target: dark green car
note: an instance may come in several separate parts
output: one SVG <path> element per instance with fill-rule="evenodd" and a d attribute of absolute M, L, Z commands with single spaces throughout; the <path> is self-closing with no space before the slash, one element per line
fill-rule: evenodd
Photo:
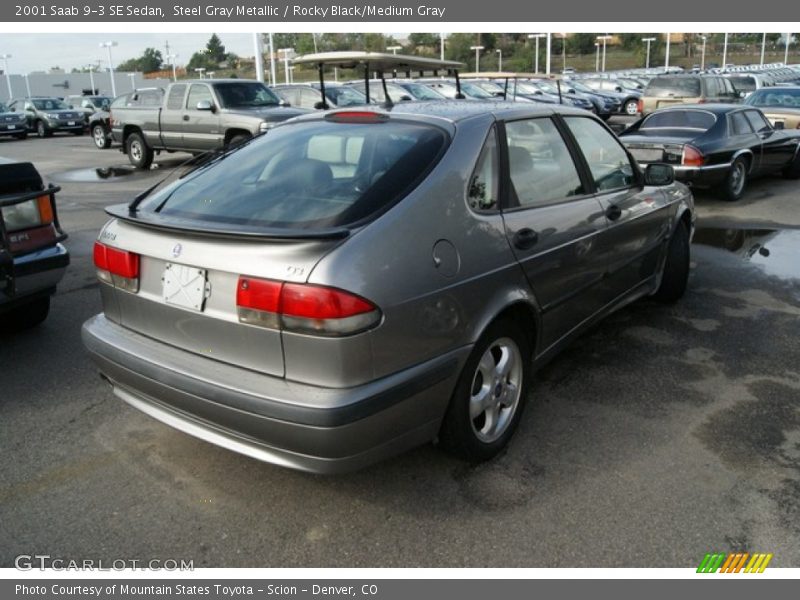
<path fill-rule="evenodd" d="M 10 104 L 10 109 L 15 112 L 24 112 L 26 118 L 28 130 L 36 133 L 40 138 L 49 137 L 55 132 L 70 132 L 76 135 L 83 135 L 84 129 L 84 117 L 82 113 L 74 109 L 70 109 L 68 105 L 58 98 L 48 97 L 31 97 L 22 99 L 15 99 Z"/>

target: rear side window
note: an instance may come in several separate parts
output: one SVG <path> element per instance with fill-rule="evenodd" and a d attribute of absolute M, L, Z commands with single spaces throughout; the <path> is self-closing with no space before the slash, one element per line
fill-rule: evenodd
<path fill-rule="evenodd" d="M 407 195 L 437 162 L 449 140 L 443 131 L 433 126 L 397 121 L 364 124 L 358 123 L 338 123 L 323 120 L 278 127 L 236 151 L 228 158 L 201 169 L 177 185 L 165 189 L 141 207 L 165 215 L 205 222 L 222 223 L 261 227 L 313 228 L 350 225 L 369 217 Z"/>
<path fill-rule="evenodd" d="M 498 208 L 499 180 L 499 168 L 498 147 L 496 131 L 493 127 L 483 147 L 470 181 L 468 192 L 468 203 L 473 209 L 485 211 Z"/>
<path fill-rule="evenodd" d="M 182 84 L 178 84 L 170 88 L 167 104 L 167 108 L 173 110 L 179 110 L 183 108 L 183 101 L 186 85 Z"/>
<path fill-rule="evenodd" d="M 696 129 L 706 131 L 713 126 L 716 121 L 714 115 L 706 111 L 690 110 L 666 110 L 668 111 L 654 113 L 648 116 L 640 127 L 641 130 L 667 128 L 681 128 Z"/>
<path fill-rule="evenodd" d="M 204 101 L 213 102 L 213 97 L 208 86 L 200 84 L 191 85 L 187 100 L 187 108 L 192 109 L 196 109 L 198 102 Z"/>
<path fill-rule="evenodd" d="M 748 121 L 743 112 L 737 112 L 730 115 L 730 121 L 731 135 L 735 135 L 752 134 L 753 132 Z"/>
<path fill-rule="evenodd" d="M 566 121 L 576 140 L 587 162 L 598 191 L 604 191 L 628 187 L 635 183 L 634 171 L 627 153 L 617 139 L 601 125 L 592 119 L 577 117 L 566 117 Z"/>
<path fill-rule="evenodd" d="M 701 91 L 700 78 L 683 77 L 656 77 L 649 82 L 645 92 L 645 96 L 656 97 L 698 97 L 702 95 Z"/>
<path fill-rule="evenodd" d="M 510 206 L 531 206 L 544 205 L 570 197 L 584 193 L 578 173 L 564 140 L 551 119 L 541 118 L 510 122 L 506 126 L 506 135 L 508 143 L 509 172 L 512 186 L 511 186 Z"/>
<path fill-rule="evenodd" d="M 763 116 L 762 114 L 753 110 L 746 110 L 745 113 L 746 117 L 752 126 L 754 131 L 759 132 L 763 132 L 770 131 L 771 127 L 767 120 Z"/>

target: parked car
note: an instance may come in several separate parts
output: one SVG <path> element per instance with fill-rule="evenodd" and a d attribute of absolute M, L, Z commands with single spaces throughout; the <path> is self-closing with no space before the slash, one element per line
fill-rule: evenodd
<path fill-rule="evenodd" d="M 46 319 L 50 306 L 50 298 L 63 276 L 69 261 L 68 252 L 61 243 L 67 237 L 60 227 L 56 210 L 55 195 L 59 188 L 51 186 L 45 188 L 41 176 L 30 162 L 18 162 L 0 157 L 0 331 L 16 331 L 37 325 Z"/>
<path fill-rule="evenodd" d="M 421 101 L 434 101 L 447 99 L 444 95 L 433 89 L 423 84 L 413 80 L 398 79 L 392 81 L 394 83 L 402 88 L 411 95 L 414 100 Z"/>
<path fill-rule="evenodd" d="M 380 79 L 372 79 L 369 83 L 370 102 L 385 103 L 387 92 L 392 103 L 407 102 L 415 101 L 414 95 L 402 86 L 392 81 L 385 81 L 386 94 L 384 91 L 384 86 Z M 366 97 L 366 84 L 364 80 L 356 80 L 347 82 L 346 86 L 356 90 Z"/>
<path fill-rule="evenodd" d="M 757 73 L 727 73 L 722 75 L 730 80 L 736 91 L 746 98 L 755 91 L 769 86 L 774 85 L 767 76 Z"/>
<path fill-rule="evenodd" d="M 421 79 L 417 82 L 430 88 L 449 99 L 456 99 L 458 91 L 454 81 L 442 79 Z M 467 81 L 460 81 L 461 92 L 465 99 L 478 100 L 487 100 L 496 99 L 496 96 Z"/>
<path fill-rule="evenodd" d="M 579 80 L 582 84 L 596 91 L 613 97 L 620 101 L 620 112 L 629 115 L 636 115 L 640 110 L 639 102 L 642 96 L 642 91 L 637 89 L 626 89 L 622 83 L 612 79 L 597 79 L 587 78 Z"/>
<path fill-rule="evenodd" d="M 67 132 L 76 135 L 84 135 L 84 122 L 82 114 L 70 108 L 60 99 L 49 97 L 30 97 L 32 98 L 16 99 L 10 103 L 9 108 L 15 112 L 23 112 L 26 117 L 28 130 L 33 131 L 41 138 L 49 137 L 56 132 Z"/>
<path fill-rule="evenodd" d="M 362 92 L 349 86 L 333 82 L 325 82 L 325 102 L 327 106 L 323 106 L 319 83 L 279 84 L 271 87 L 272 91 L 276 94 L 288 105 L 304 109 L 316 110 L 363 105 L 367 104 L 366 97 Z"/>
<path fill-rule="evenodd" d="M 548 99 L 548 104 L 550 99 L 555 103 L 565 104 L 593 112 L 596 112 L 594 103 L 583 95 L 576 92 L 566 81 L 561 83 L 561 87 L 560 94 L 558 85 L 549 80 L 540 80 L 523 81 L 518 82 L 516 90 L 528 94 L 527 97 L 535 101 L 541 98 L 543 93 Z"/>
<path fill-rule="evenodd" d="M 785 129 L 800 129 L 800 87 L 789 87 L 777 86 L 772 88 L 762 89 L 753 93 L 745 100 L 744 104 L 759 108 L 774 127 L 781 127 Z"/>
<path fill-rule="evenodd" d="M 12 110 L 0 101 L 0 135 L 10 135 L 17 139 L 25 139 L 27 136 L 27 120 L 25 114 L 21 112 L 16 112 Z"/>
<path fill-rule="evenodd" d="M 651 79 L 643 94 L 640 111 L 645 116 L 657 109 L 678 104 L 717 103 L 735 103 L 741 101 L 741 95 L 734 87 L 730 80 L 726 77 L 713 75 L 664 75 Z"/>
<path fill-rule="evenodd" d="M 580 95 L 588 99 L 594 104 L 596 114 L 604 120 L 608 120 L 611 116 L 620 112 L 622 108 L 622 104 L 619 98 L 600 92 L 582 84 L 579 80 L 569 80 L 566 84 L 570 90 L 574 90 L 576 94 Z"/>
<path fill-rule="evenodd" d="M 64 102 L 70 109 L 74 109 L 82 114 L 86 125 L 88 127 L 91 116 L 99 111 L 107 111 L 112 100 L 112 97 L 97 95 L 71 95 L 64 98 Z"/>
<path fill-rule="evenodd" d="M 710 104 L 706 105 L 686 105 L 658 110 L 636 123 L 621 134 L 621 139 L 634 157 L 642 164 L 661 163 L 673 164 L 677 179 L 701 187 L 714 187 L 722 198 L 733 201 L 741 197 L 749 179 L 759 175 L 782 173 L 786 178 L 795 179 L 800 178 L 800 131 L 775 130 L 761 111 L 753 106 Z"/>
<path fill-rule="evenodd" d="M 475 462 L 492 458 L 507 444 L 519 422 L 533 371 L 600 318 L 642 296 L 677 301 L 686 287 L 694 219 L 692 193 L 673 179 L 671 166 L 652 165 L 642 172 L 616 137 L 595 115 L 571 107 L 503 102 L 441 101 L 398 103 L 386 111 L 376 107 L 314 113 L 283 124 L 160 190 L 114 208 L 93 249 L 105 311 L 83 324 L 83 343 L 118 397 L 151 416 L 189 434 L 258 459 L 293 468 L 326 473 L 354 469 L 435 439 L 459 456 Z"/>
<path fill-rule="evenodd" d="M 111 109 L 112 136 L 122 147 L 132 165 L 141 169 L 149 168 L 156 153 L 163 151 L 202 152 L 240 144 L 269 129 L 278 122 L 309 112 L 302 109 L 285 107 L 278 97 L 261 82 L 241 79 L 218 79 L 214 80 L 190 80 L 170 84 L 160 106 L 128 104 L 122 107 L 113 102 Z"/>

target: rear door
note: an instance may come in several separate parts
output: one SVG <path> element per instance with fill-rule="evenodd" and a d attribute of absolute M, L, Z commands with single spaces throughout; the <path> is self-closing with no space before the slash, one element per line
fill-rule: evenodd
<path fill-rule="evenodd" d="M 542 350 L 549 348 L 601 308 L 602 302 L 598 293 L 605 270 L 604 256 L 598 251 L 599 237 L 607 226 L 602 208 L 596 198 L 588 194 L 573 156 L 556 122 L 550 116 L 506 122 L 503 130 L 507 172 L 503 206 L 504 223 L 509 244 L 524 271 L 542 312 Z"/>
<path fill-rule="evenodd" d="M 777 171 L 787 165 L 794 155 L 796 148 L 795 144 L 788 143 L 787 137 L 784 132 L 773 129 L 771 125 L 759 110 L 750 109 L 745 111 L 745 115 L 753 128 L 761 146 L 761 158 L 760 171 L 765 172 Z"/>
<path fill-rule="evenodd" d="M 183 127 L 184 100 L 188 86 L 185 84 L 174 84 L 169 89 L 167 97 L 163 108 L 160 113 L 160 135 L 163 146 L 169 149 L 182 147 Z"/>
<path fill-rule="evenodd" d="M 751 166 L 751 172 L 758 172 L 762 167 L 762 144 L 759 135 L 754 130 L 744 111 L 737 111 L 728 114 L 729 148 L 748 149 L 752 150 L 753 156 L 753 163 Z"/>
<path fill-rule="evenodd" d="M 655 274 L 665 241 L 670 231 L 670 206 L 661 190 L 642 186 L 637 180 L 635 168 L 627 152 L 613 133 L 595 119 L 581 116 L 567 116 L 563 119 L 579 147 L 595 193 L 594 199 L 599 203 L 608 225 L 601 238 L 602 253 L 605 257 L 607 272 L 598 293 L 598 299 L 602 305 L 611 303 L 647 280 Z"/>

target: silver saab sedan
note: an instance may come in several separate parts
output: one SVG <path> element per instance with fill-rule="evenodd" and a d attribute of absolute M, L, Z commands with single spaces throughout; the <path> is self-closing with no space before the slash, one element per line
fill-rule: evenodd
<path fill-rule="evenodd" d="M 239 148 L 217 156 L 176 181 L 127 205 L 113 206 L 93 250 L 105 311 L 84 323 L 83 341 L 116 395 L 134 407 L 181 431 L 246 455 L 290 468 L 327 473 L 354 469 L 433 440 L 470 462 L 491 459 L 507 444 L 519 423 L 533 371 L 592 323 L 642 296 L 675 302 L 685 291 L 694 221 L 692 196 L 666 165 L 652 164 L 643 172 L 601 120 L 578 108 L 497 102 L 440 101 L 313 114 L 285 123 Z"/>

